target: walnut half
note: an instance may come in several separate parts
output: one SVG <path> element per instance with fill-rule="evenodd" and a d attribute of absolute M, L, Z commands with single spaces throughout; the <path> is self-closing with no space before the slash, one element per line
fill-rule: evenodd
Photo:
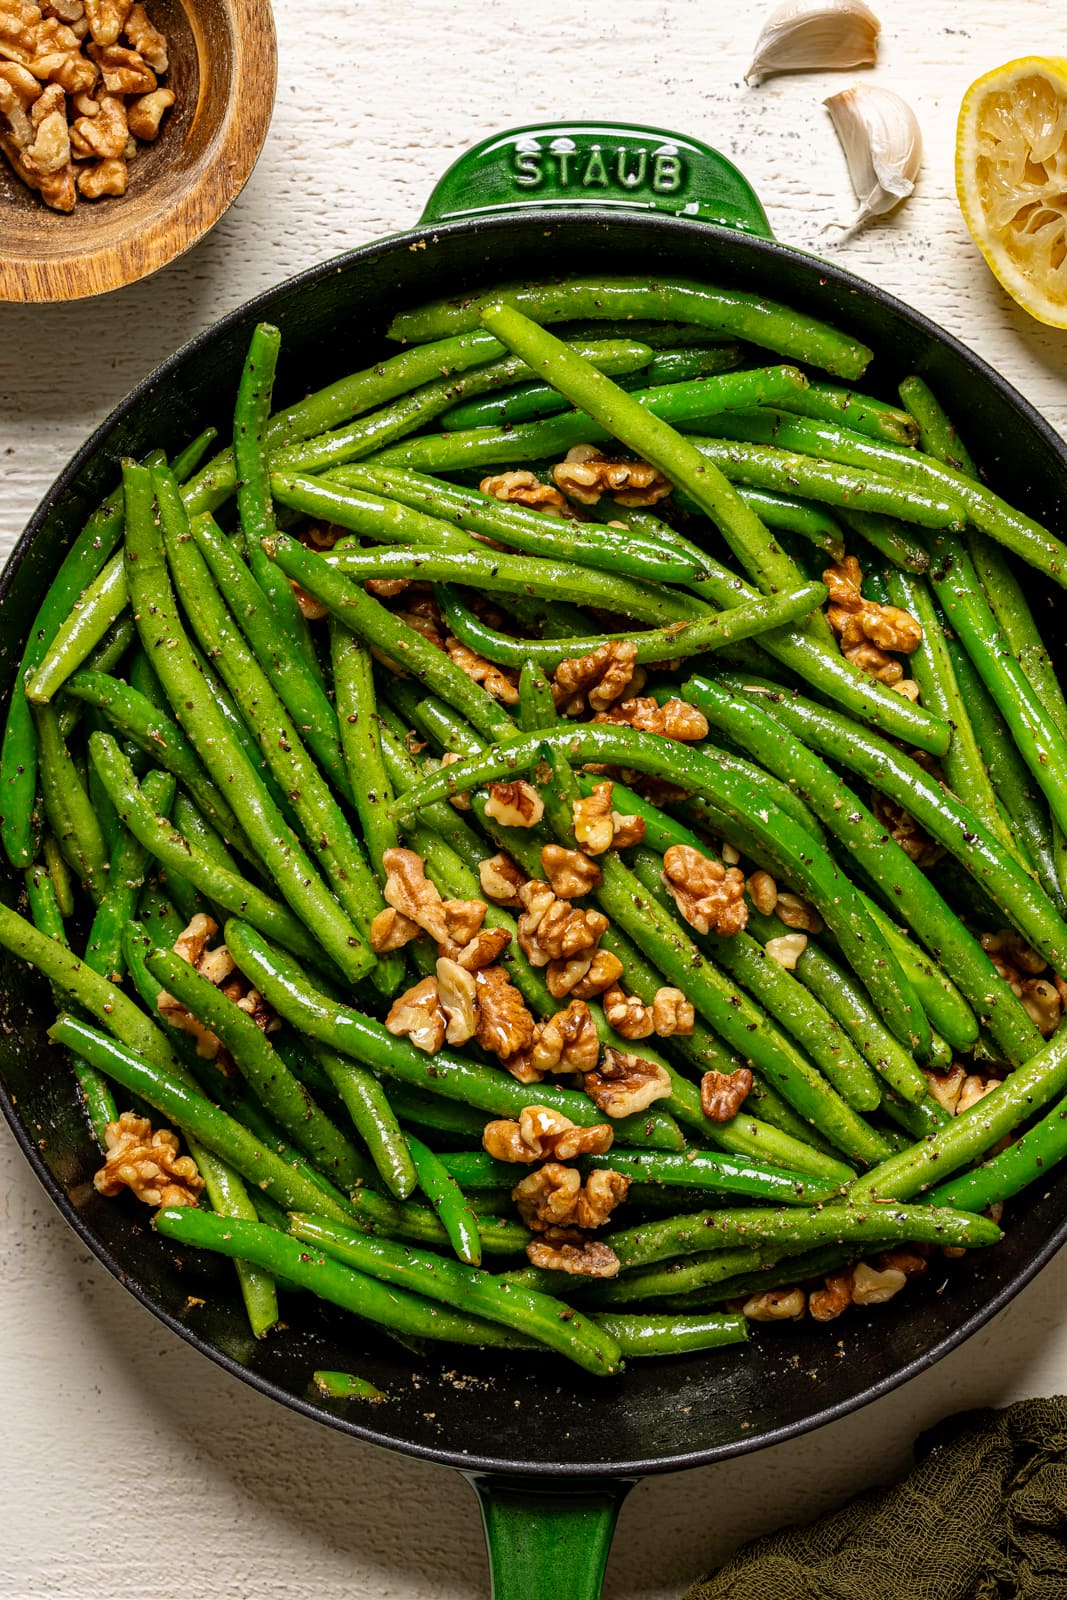
<path fill-rule="evenodd" d="M 94 1175 L 94 1186 L 100 1194 L 112 1198 L 128 1187 L 142 1202 L 152 1206 L 193 1206 L 205 1184 L 192 1157 L 179 1155 L 179 1139 L 170 1129 L 153 1130 L 150 1120 L 125 1111 L 105 1128 L 106 1157 L 104 1166 Z"/>

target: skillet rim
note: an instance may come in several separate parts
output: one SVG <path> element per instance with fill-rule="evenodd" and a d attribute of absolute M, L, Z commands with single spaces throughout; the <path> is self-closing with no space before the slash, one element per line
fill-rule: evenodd
<path fill-rule="evenodd" d="M 272 305 L 342 270 L 450 237 L 500 230 L 580 225 L 583 230 L 654 226 L 657 232 L 699 236 L 707 244 L 744 242 L 746 251 L 815 270 L 821 279 L 885 308 L 970 369 L 972 375 L 1015 410 L 1067 470 L 1067 444 L 1030 402 L 962 341 L 892 294 L 828 261 L 780 241 L 682 217 L 561 207 L 550 212 L 498 214 L 416 227 L 357 247 L 307 269 L 230 310 L 146 374 L 95 429 L 46 491 L 10 554 L 0 578 L 0 607 L 4 604 L 18 570 L 54 509 L 118 426 L 159 383 L 178 371 L 185 362 L 243 321 L 270 311 Z M 0 1106 L 26 1160 L 60 1214 L 113 1277 L 162 1323 L 232 1376 L 300 1414 L 383 1448 L 459 1470 L 470 1476 L 501 1475 L 528 1480 L 532 1489 L 540 1480 L 573 1481 L 576 1487 L 594 1478 L 628 1479 L 709 1465 L 792 1439 L 843 1417 L 894 1390 L 950 1353 L 1005 1307 L 1049 1262 L 1067 1240 L 1067 1213 L 1034 1255 L 982 1306 L 936 1342 L 892 1372 L 846 1398 L 782 1426 L 706 1448 L 633 1460 L 561 1463 L 472 1454 L 404 1440 L 311 1403 L 237 1361 L 166 1310 L 124 1268 L 88 1226 L 44 1162 L 1 1080 Z"/>

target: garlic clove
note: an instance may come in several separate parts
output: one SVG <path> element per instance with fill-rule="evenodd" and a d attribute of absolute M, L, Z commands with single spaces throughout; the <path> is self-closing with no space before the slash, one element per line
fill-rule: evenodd
<path fill-rule="evenodd" d="M 756 84 L 772 74 L 800 70 L 844 68 L 873 65 L 876 59 L 880 22 L 862 0 L 786 0 L 765 21 L 757 42 L 753 59 L 745 75 L 746 81 Z"/>
<path fill-rule="evenodd" d="M 912 108 L 894 92 L 879 87 L 863 86 L 846 90 L 824 100 L 844 151 L 850 175 L 861 209 L 851 225 L 855 228 L 872 216 L 885 214 L 912 193 L 921 162 L 921 132 Z"/>

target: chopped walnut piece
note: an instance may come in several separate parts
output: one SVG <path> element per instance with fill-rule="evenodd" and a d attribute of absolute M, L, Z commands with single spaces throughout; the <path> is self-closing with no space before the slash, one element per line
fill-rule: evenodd
<path fill-rule="evenodd" d="M 774 878 L 765 870 L 758 870 L 749 876 L 747 883 L 747 890 L 754 906 L 763 916 L 769 916 L 774 912 L 778 897 L 778 889 Z M 726 853 L 725 848 L 722 855 L 725 861 Z"/>
<path fill-rule="evenodd" d="M 808 1310 L 813 1319 L 820 1322 L 827 1322 L 835 1319 L 846 1311 L 852 1303 L 852 1270 L 847 1268 L 842 1271 L 827 1275 L 823 1288 L 812 1291 L 808 1298 Z"/>
<path fill-rule="evenodd" d="M 211 917 L 203 913 L 197 913 L 178 937 L 173 946 L 173 952 L 189 965 L 197 966 L 205 950 L 207 943 L 218 931 L 218 925 Z"/>
<path fill-rule="evenodd" d="M 468 812 L 472 809 L 472 802 L 470 793 L 464 792 L 459 792 L 449 796 L 449 802 L 456 810 Z M 455 752 L 443 752 L 440 763 L 443 768 L 464 760 L 463 756 Z"/>
<path fill-rule="evenodd" d="M 25 159 L 25 152 L 7 135 L 0 133 L 0 148 L 7 157 L 15 172 L 27 186 L 39 192 L 42 198 L 52 209 L 67 212 L 73 211 L 76 202 L 76 191 L 73 165 L 69 163 L 55 173 L 39 173 L 32 164 Z"/>
<path fill-rule="evenodd" d="M 817 934 L 823 931 L 823 923 L 817 912 L 804 900 L 795 893 L 778 891 L 775 909 L 776 916 L 789 928 L 813 934 Z"/>
<path fill-rule="evenodd" d="M 614 838 L 613 785 L 610 781 L 594 784 L 592 793 L 588 797 L 572 802 L 572 817 L 575 836 L 582 849 L 591 856 L 602 854 L 612 847 Z"/>
<path fill-rule="evenodd" d="M 680 989 L 664 985 L 655 992 L 652 1004 L 653 1025 L 655 1034 L 660 1037 L 689 1036 L 695 1031 L 695 1008 Z"/>
<path fill-rule="evenodd" d="M 386 907 L 373 918 L 369 931 L 369 942 L 372 950 L 380 954 L 395 951 L 420 936 L 422 930 L 418 924 L 392 907 Z"/>
<path fill-rule="evenodd" d="M 622 976 L 622 962 L 614 953 L 598 949 L 564 960 L 551 960 L 546 970 L 546 984 L 553 997 L 559 999 L 570 995 L 573 999 L 586 1001 L 602 993 Z"/>
<path fill-rule="evenodd" d="M 453 636 L 447 635 L 445 641 L 446 651 L 451 660 L 470 678 L 484 687 L 487 693 L 500 702 L 510 705 L 518 704 L 519 694 L 514 674 L 480 656 Z"/>
<path fill-rule="evenodd" d="M 153 142 L 158 136 L 164 114 L 175 102 L 175 94 L 168 88 L 157 88 L 156 90 L 132 100 L 127 109 L 127 120 L 130 133 L 144 142 Z"/>
<path fill-rule="evenodd" d="M 564 461 L 553 468 L 553 476 L 558 487 L 581 504 L 597 504 L 604 493 L 612 495 L 620 505 L 635 507 L 652 505 L 672 493 L 673 485 L 657 468 L 642 460 L 614 459 L 603 455 L 597 446 L 581 444 L 571 448 Z"/>
<path fill-rule="evenodd" d="M 522 905 L 517 892 L 527 880 L 526 875 L 509 856 L 500 852 L 479 863 L 478 871 L 481 888 L 486 898 L 498 906 L 516 908 Z"/>
<path fill-rule="evenodd" d="M 603 1059 L 598 1068 L 584 1076 L 585 1091 L 600 1110 L 613 1119 L 642 1112 L 657 1100 L 668 1097 L 672 1092 L 671 1078 L 664 1067 L 634 1054 L 624 1053 L 609 1047 L 605 1049 Z"/>
<path fill-rule="evenodd" d="M 800 958 L 806 949 L 808 941 L 808 935 L 798 932 L 773 938 L 767 941 L 765 948 L 766 955 L 788 971 L 794 971 Z"/>
<path fill-rule="evenodd" d="M 483 1147 L 494 1159 L 531 1165 L 540 1161 L 571 1162 L 580 1155 L 602 1155 L 610 1149 L 615 1135 L 609 1124 L 597 1124 L 590 1127 L 578 1126 L 565 1116 L 549 1108 L 533 1105 L 523 1109 L 518 1120 L 500 1120 L 488 1122 L 483 1132 Z"/>
<path fill-rule="evenodd" d="M 385 1021 L 385 1027 L 392 1034 L 399 1037 L 408 1037 L 413 1045 L 431 1055 L 439 1050 L 444 1042 L 448 1019 L 441 1004 L 437 978 L 428 976 L 393 1001 Z"/>
<path fill-rule="evenodd" d="M 608 640 L 586 656 L 562 660 L 556 669 L 551 684 L 553 698 L 558 708 L 568 715 L 581 715 L 587 708 L 602 712 L 630 688 L 634 678 L 636 646 L 632 641 Z"/>
<path fill-rule="evenodd" d="M 128 21 L 133 0 L 84 0 L 84 8 L 93 40 L 99 45 L 106 46 L 115 45 Z"/>
<path fill-rule="evenodd" d="M 596 723 L 607 723 L 627 726 L 681 742 L 694 742 L 704 739 L 708 734 L 709 726 L 703 713 L 682 699 L 673 698 L 660 705 L 651 696 L 624 699 L 605 711 L 598 711 L 592 720 Z"/>
<path fill-rule="evenodd" d="M 1052 981 L 1042 978 L 1024 980 L 1021 986 L 1021 1004 L 1044 1038 L 1050 1038 L 1057 1030 L 1062 1014 L 1062 1001 L 1058 990 Z"/>
<path fill-rule="evenodd" d="M 889 835 L 911 859 L 917 865 L 924 868 L 936 864 L 945 854 L 944 848 L 928 834 L 904 808 L 877 790 L 872 790 L 871 807 L 874 814 Z"/>
<path fill-rule="evenodd" d="M 1045 959 L 1026 942 L 1018 932 L 1012 929 L 1003 929 L 993 932 L 980 934 L 980 944 L 997 966 L 1004 969 L 1004 974 L 1010 973 L 1010 982 L 1020 974 L 1038 975 L 1048 968 Z"/>
<path fill-rule="evenodd" d="M 84 168 L 79 174 L 77 180 L 78 191 L 84 198 L 93 200 L 108 196 L 120 196 L 126 192 L 128 181 L 128 169 L 126 160 L 122 156 L 98 161 Z"/>
<path fill-rule="evenodd" d="M 99 67 L 105 89 L 112 94 L 139 96 L 152 92 L 158 87 L 155 74 L 138 52 L 115 44 L 102 46 L 92 43 L 87 46 L 88 57 Z"/>
<path fill-rule="evenodd" d="M 599 911 L 574 907 L 570 902 L 557 898 L 548 884 L 538 880 L 531 880 L 518 891 L 524 910 L 518 920 L 517 935 L 520 946 L 534 967 L 546 966 L 550 961 L 563 960 L 593 951 L 608 926 L 607 919 Z"/>
<path fill-rule="evenodd" d="M 455 959 L 459 966 L 470 973 L 493 965 L 511 942 L 511 933 L 502 927 L 488 928 L 483 927 L 466 943 L 460 947 Z"/>
<path fill-rule="evenodd" d="M 716 933 L 723 936 L 731 936 L 746 927 L 748 915 L 744 897 L 745 877 L 738 867 L 727 868 L 689 845 L 673 845 L 664 853 L 664 880 L 684 919 L 701 934 Z"/>
<path fill-rule="evenodd" d="M 560 899 L 570 900 L 583 897 L 598 887 L 603 879 L 600 869 L 584 852 L 567 849 L 557 844 L 551 843 L 542 846 L 541 861 L 545 875 L 555 895 Z"/>
<path fill-rule="evenodd" d="M 171 1026 L 189 1034 L 193 1038 L 198 1056 L 205 1061 L 217 1061 L 223 1053 L 223 1047 L 217 1035 L 196 1017 L 175 997 L 162 989 L 158 995 L 156 1004 L 159 1015 Z"/>
<path fill-rule="evenodd" d="M 843 562 L 824 571 L 823 579 L 829 590 L 828 622 L 838 638 L 842 654 L 864 672 L 884 683 L 894 685 L 903 679 L 903 667 L 889 652 L 911 654 L 922 642 L 922 626 L 907 612 L 896 607 L 867 601 L 861 591 L 863 575 L 857 559 L 850 555 Z"/>
<path fill-rule="evenodd" d="M 329 614 L 328 607 L 313 596 L 295 581 L 291 581 L 290 585 L 300 613 L 307 621 L 317 621 L 322 620 Z"/>
<path fill-rule="evenodd" d="M 767 1322 L 802 1319 L 805 1313 L 806 1297 L 802 1288 L 795 1287 L 776 1289 L 752 1296 L 744 1302 L 742 1313 L 749 1321 Z"/>
<path fill-rule="evenodd" d="M 1047 964 L 1042 956 L 1034 950 L 1014 930 L 1006 929 L 981 935 L 980 942 L 1000 974 L 1008 984 L 1044 1037 L 1050 1037 L 1056 1030 L 1062 1017 L 1067 986 L 1056 977 L 1049 979 L 1035 976 L 1047 970 Z"/>
<path fill-rule="evenodd" d="M 123 156 L 128 135 L 127 113 L 121 99 L 104 93 L 96 103 L 98 108 L 94 114 L 80 117 L 71 125 L 71 139 L 74 153 L 81 158 L 113 159 Z"/>
<path fill-rule="evenodd" d="M 169 1129 L 153 1130 L 150 1120 L 124 1111 L 116 1121 L 108 1123 L 105 1132 L 105 1164 L 94 1176 L 94 1187 L 102 1195 L 112 1198 L 128 1187 L 138 1199 L 151 1206 L 194 1206 L 205 1184 L 191 1156 L 179 1156 L 179 1138 Z"/>
<path fill-rule="evenodd" d="M 718 1123 L 729 1122 L 737 1113 L 753 1087 L 753 1073 L 748 1067 L 741 1067 L 730 1073 L 723 1073 L 713 1070 L 706 1072 L 701 1079 L 701 1107 L 706 1117 Z"/>
<path fill-rule="evenodd" d="M 923 1070 L 932 1097 L 949 1113 L 954 1115 L 966 1075 L 965 1069 L 958 1063 L 953 1063 L 947 1072 L 942 1072 L 929 1068 Z"/>
<path fill-rule="evenodd" d="M 852 1302 L 860 1306 L 882 1304 L 894 1297 L 906 1285 L 907 1279 L 905 1272 L 895 1267 L 879 1270 L 860 1260 L 852 1270 Z"/>
<path fill-rule="evenodd" d="M 445 1039 L 450 1044 L 462 1044 L 474 1037 L 477 1025 L 476 980 L 474 974 L 447 957 L 440 957 L 435 965 L 440 1006 L 447 1020 Z"/>
<path fill-rule="evenodd" d="M 505 1061 L 522 1051 L 533 1042 L 534 1021 L 520 993 L 502 967 L 495 966 L 475 972 L 478 1004 L 475 1038 L 480 1046 Z"/>
<path fill-rule="evenodd" d="M 434 884 L 426 877 L 423 859 L 411 850 L 395 847 L 383 852 L 382 863 L 387 875 L 383 893 L 388 905 L 424 930 L 437 944 L 450 944 L 453 939 L 440 893 Z"/>
<path fill-rule="evenodd" d="M 970 1074 L 964 1079 L 955 1108 L 955 1114 L 960 1115 L 1001 1085 L 999 1080 L 995 1078 L 986 1079 L 976 1074 Z"/>
<path fill-rule="evenodd" d="M 143 4 L 137 3 L 128 9 L 124 30 L 131 45 L 157 74 L 167 71 L 169 63 L 166 38 L 149 20 Z M 103 39 L 98 39 L 99 43 L 108 43 Z"/>
<path fill-rule="evenodd" d="M 485 814 L 503 826 L 530 828 L 540 822 L 544 814 L 544 802 L 536 787 L 524 778 L 507 782 L 495 782 L 489 785 L 489 796 L 485 808 Z"/>
<path fill-rule="evenodd" d="M 579 1245 L 564 1242 L 556 1244 L 538 1240 L 527 1245 L 526 1254 L 531 1264 L 545 1270 L 561 1271 L 572 1275 L 599 1278 L 614 1278 L 620 1272 L 620 1262 L 612 1249 L 601 1241 L 585 1240 Z"/>
<path fill-rule="evenodd" d="M 450 899 L 441 903 L 447 931 L 447 939 L 441 942 L 448 947 L 444 953 L 452 955 L 465 948 L 473 942 L 480 932 L 488 908 L 483 901 Z"/>
<path fill-rule="evenodd" d="M 573 509 L 559 489 L 541 482 L 531 470 L 519 469 L 488 476 L 480 481 L 479 488 L 481 493 L 501 501 L 521 504 L 536 510 L 567 517 L 574 517 Z"/>
<path fill-rule="evenodd" d="M 23 152 L 23 160 L 43 176 L 53 174 L 66 167 L 71 159 L 70 137 L 66 114 L 66 96 L 57 84 L 52 84 L 40 94 L 30 109 L 30 123 L 34 138 Z"/>
<path fill-rule="evenodd" d="M 614 985 L 603 993 L 602 1002 L 606 1019 L 616 1033 L 630 1042 L 649 1037 L 654 1031 L 652 1006 L 643 1004 L 637 996 L 626 994 L 619 985 Z"/>
<path fill-rule="evenodd" d="M 531 1066 L 540 1073 L 551 1072 L 562 1074 L 591 1071 L 596 1066 L 600 1052 L 600 1044 L 594 1021 L 586 1003 L 579 1000 L 571 1000 L 567 1007 L 536 1025 L 530 1053 Z"/>
<path fill-rule="evenodd" d="M 594 1229 L 603 1225 L 615 1207 L 625 1200 L 631 1181 L 625 1174 L 603 1169 L 594 1169 L 584 1184 L 578 1169 L 550 1161 L 518 1183 L 511 1193 L 521 1218 L 533 1232 L 543 1232 L 558 1228 Z"/>

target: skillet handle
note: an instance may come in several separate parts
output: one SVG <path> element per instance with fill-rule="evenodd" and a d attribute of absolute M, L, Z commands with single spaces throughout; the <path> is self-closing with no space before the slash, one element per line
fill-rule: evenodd
<path fill-rule="evenodd" d="M 481 1504 L 492 1582 L 492 1600 L 599 1600 L 605 1568 L 619 1510 L 634 1480 L 592 1479 L 535 1481 L 472 1473 L 469 1477 Z"/>
<path fill-rule="evenodd" d="M 760 202 L 748 182 L 731 162 L 707 144 L 656 128 L 577 122 L 517 128 L 489 138 L 463 154 L 438 181 L 421 218 L 422 225 L 508 212 L 534 212 L 548 209 L 635 210 L 691 218 L 766 237 L 773 236 Z"/>

